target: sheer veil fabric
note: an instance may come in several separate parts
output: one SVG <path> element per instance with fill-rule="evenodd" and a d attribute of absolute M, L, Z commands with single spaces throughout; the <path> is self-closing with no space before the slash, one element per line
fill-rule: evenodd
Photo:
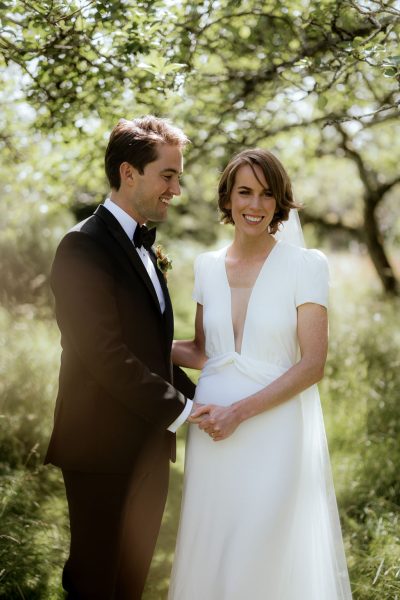
<path fill-rule="evenodd" d="M 276 240 L 281 240 L 296 246 L 300 247 L 305 248 L 305 242 L 300 220 L 297 210 L 293 209 L 289 211 L 289 216 L 288 220 L 282 223 L 279 230 L 274 236 Z"/>
<path fill-rule="evenodd" d="M 216 443 L 196 426 L 190 426 L 186 448 L 184 485 L 180 522 L 169 594 L 169 600 L 346 600 L 352 599 L 318 388 L 314 385 L 292 399 L 243 422 L 228 439 Z M 289 219 L 275 236 L 277 241 L 266 260 L 252 289 L 245 318 L 240 352 L 236 352 L 231 310 L 231 293 L 225 267 L 226 248 L 200 255 L 196 262 L 194 299 L 202 305 L 207 360 L 200 376 L 195 398 L 198 402 L 226 406 L 262 389 L 290 368 L 299 358 L 296 307 L 311 301 L 327 307 L 328 263 L 320 251 L 306 249 L 297 211 L 291 210 Z"/>
<path fill-rule="evenodd" d="M 312 564 L 297 566 L 305 573 L 315 572 L 313 587 L 323 589 L 323 582 L 318 583 L 319 577 L 326 577 L 328 573 L 326 565 L 330 563 L 335 567 L 330 571 L 332 578 L 330 586 L 332 590 L 332 600 L 351 600 L 352 596 L 343 542 L 326 435 L 318 387 L 315 384 L 300 394 L 304 429 L 304 436 L 299 479 L 303 488 L 299 492 L 298 519 L 297 528 L 293 529 L 293 537 L 290 545 L 295 556 L 312 557 Z M 297 210 L 290 210 L 288 221 L 284 222 L 274 238 L 302 248 L 306 247 L 300 220 Z M 304 539 L 309 545 L 308 551 L 304 551 Z M 310 591 L 310 597 L 315 598 L 315 589 Z M 319 523 L 318 531 L 313 528 L 313 523 Z M 296 548 L 300 541 L 303 550 Z M 310 514 L 315 517 L 310 520 Z"/>

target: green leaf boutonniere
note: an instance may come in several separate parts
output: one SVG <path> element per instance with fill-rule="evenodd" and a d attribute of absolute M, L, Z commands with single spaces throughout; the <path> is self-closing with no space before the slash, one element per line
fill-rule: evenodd
<path fill-rule="evenodd" d="M 156 247 L 155 251 L 157 259 L 157 266 L 163 274 L 165 279 L 167 279 L 167 271 L 171 269 L 172 269 L 172 261 L 164 251 L 163 247 L 159 244 Z"/>

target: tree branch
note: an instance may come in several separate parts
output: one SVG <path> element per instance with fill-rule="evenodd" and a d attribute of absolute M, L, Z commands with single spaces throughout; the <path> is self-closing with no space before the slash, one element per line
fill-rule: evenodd
<path fill-rule="evenodd" d="M 377 192 L 380 196 L 380 200 L 379 201 L 383 199 L 384 195 L 391 189 L 395 186 L 400 183 L 400 175 L 399 175 L 393 179 L 389 182 L 387 182 L 378 186 Z"/>
<path fill-rule="evenodd" d="M 337 123 L 336 128 L 340 135 L 341 135 L 342 141 L 340 145 L 346 155 L 354 161 L 359 172 L 360 178 L 364 184 L 365 188 L 369 192 L 368 196 L 371 197 L 371 191 L 376 191 L 378 184 L 378 179 L 376 173 L 370 170 L 366 165 L 360 153 L 356 151 L 349 136 L 341 126 Z"/>
<path fill-rule="evenodd" d="M 364 233 L 362 227 L 354 227 L 347 225 L 340 219 L 336 221 L 328 221 L 323 217 L 318 215 L 312 214 L 305 210 L 301 212 L 301 220 L 303 224 L 312 224 L 316 226 L 327 233 L 340 231 L 345 233 L 361 242 L 365 239 Z"/>
<path fill-rule="evenodd" d="M 400 105 L 400 100 L 396 100 L 391 104 L 383 106 L 376 110 L 359 116 L 355 115 L 348 115 L 332 119 L 326 120 L 323 127 L 330 126 L 328 125 L 338 126 L 342 123 L 353 121 L 363 122 L 363 120 L 367 118 L 374 117 L 380 113 L 383 112 L 394 109 L 398 109 Z M 399 116 L 397 115 L 393 115 L 393 118 Z M 326 117 L 323 118 L 326 119 Z"/>

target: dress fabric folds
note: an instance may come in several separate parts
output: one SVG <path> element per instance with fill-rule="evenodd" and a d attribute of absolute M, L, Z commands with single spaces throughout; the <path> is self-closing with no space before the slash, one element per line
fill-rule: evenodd
<path fill-rule="evenodd" d="M 184 486 L 180 522 L 168 600 L 351 600 L 351 593 L 335 496 L 318 389 L 313 387 L 275 408 L 243 422 L 229 438 L 216 443 L 195 425 L 190 426 L 186 448 Z M 196 261 L 194 299 L 202 305 L 207 360 L 200 377 L 194 401 L 226 406 L 258 391 L 280 376 L 299 360 L 296 307 L 309 301 L 327 306 L 329 276 L 326 258 L 321 252 L 297 247 L 278 240 L 267 258 L 252 289 L 245 315 L 240 353 L 236 352 L 231 310 L 231 293 L 225 267 L 226 248 L 200 255 Z"/>

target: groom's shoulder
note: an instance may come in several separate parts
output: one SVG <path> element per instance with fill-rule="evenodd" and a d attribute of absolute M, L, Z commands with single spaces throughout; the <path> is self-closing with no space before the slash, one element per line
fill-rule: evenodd
<path fill-rule="evenodd" d="M 66 234 L 67 235 L 71 233 L 79 232 L 81 233 L 95 236 L 102 232 L 103 228 L 104 230 L 103 224 L 101 218 L 100 220 L 95 212 L 93 214 L 71 227 Z"/>
<path fill-rule="evenodd" d="M 94 215 L 92 215 L 76 224 L 68 230 L 67 235 L 70 233 L 75 232 L 83 232 L 83 233 L 88 229 L 90 230 Z"/>
<path fill-rule="evenodd" d="M 107 229 L 105 225 L 95 212 L 93 214 L 71 227 L 63 236 L 60 242 L 60 245 L 86 240 L 88 243 L 92 242 L 97 243 L 102 241 L 106 237 Z"/>
<path fill-rule="evenodd" d="M 102 253 L 107 252 L 107 240 L 106 229 L 95 213 L 94 214 L 76 224 L 65 233 L 59 243 L 56 253 L 56 257 L 68 253 L 79 253 L 88 256 L 94 252 L 98 252 Z"/>

